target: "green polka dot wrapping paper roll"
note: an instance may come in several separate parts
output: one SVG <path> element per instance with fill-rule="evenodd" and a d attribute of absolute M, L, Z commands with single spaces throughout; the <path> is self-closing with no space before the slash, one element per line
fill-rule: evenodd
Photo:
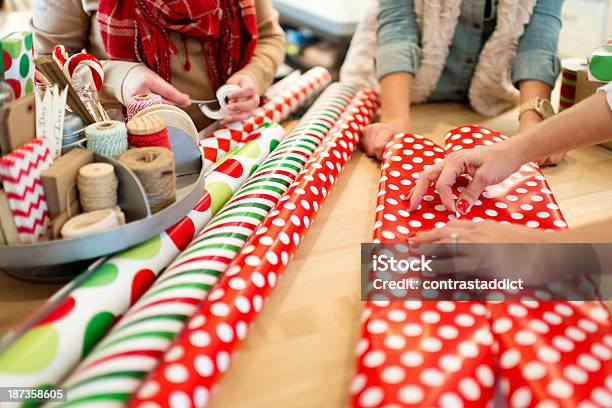
<path fill-rule="evenodd" d="M 7 386 L 29 386 L 56 385 L 69 374 L 79 361 L 88 355 L 96 344 L 104 337 L 108 330 L 140 297 L 153 283 L 160 272 L 166 268 L 203 228 L 240 187 L 252 172 L 268 155 L 273 144 L 256 139 L 247 143 L 224 161 L 221 165 L 206 176 L 206 185 L 201 200 L 183 219 L 163 233 L 131 248 L 113 255 L 100 266 L 82 283 L 70 292 L 67 297 L 54 306 L 37 324 L 19 337 L 0 354 L 0 384 Z"/>
<path fill-rule="evenodd" d="M 22 31 L 24 32 L 14 32 L 0 39 L 0 47 L 2 51 L 2 72 L 3 80 L 9 84 L 13 89 L 16 99 L 30 93 L 34 90 L 34 80 L 35 70 L 33 48 L 33 36 L 31 32 Z"/>
<path fill-rule="evenodd" d="M 263 305 L 315 217 L 357 145 L 359 135 L 363 127 L 371 121 L 376 104 L 376 96 L 371 92 L 362 91 L 353 98 L 349 106 L 325 137 L 289 188 L 248 241 L 201 306 L 188 323 L 188 327 L 181 335 L 156 369 L 146 380 L 127 407 L 166 406 L 201 407 L 206 405 L 214 385 L 228 368 L 232 354 L 247 334 L 249 325 L 255 320 Z M 328 121 L 329 108 L 319 110 L 319 120 Z M 311 132 L 312 124 L 304 124 L 303 131 L 306 136 Z"/>

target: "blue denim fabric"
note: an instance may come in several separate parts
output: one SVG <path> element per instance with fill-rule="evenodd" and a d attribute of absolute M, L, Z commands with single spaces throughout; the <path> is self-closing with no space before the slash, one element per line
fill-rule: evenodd
<path fill-rule="evenodd" d="M 471 80 L 482 48 L 495 29 L 496 21 L 496 1 L 492 1 L 491 16 L 485 16 L 486 0 L 463 0 L 459 19 L 443 72 L 435 89 L 429 97 L 429 101 L 466 101 Z M 560 70 L 560 64 L 557 54 L 558 39 L 561 26 L 561 0 L 538 0 L 530 21 L 526 26 L 524 35 L 520 38 L 517 53 L 511 65 L 511 78 L 514 83 L 528 79 L 539 80 L 553 87 Z M 379 11 L 378 48 L 376 58 L 376 72 L 379 79 L 391 73 L 398 72 L 414 73 L 418 70 L 421 53 L 419 35 L 413 0 L 380 0 Z"/>

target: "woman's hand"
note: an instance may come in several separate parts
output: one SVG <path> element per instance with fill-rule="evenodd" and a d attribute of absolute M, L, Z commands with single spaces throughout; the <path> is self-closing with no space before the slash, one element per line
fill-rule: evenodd
<path fill-rule="evenodd" d="M 474 149 L 468 149 L 452 153 L 444 159 L 421 173 L 415 185 L 408 196 L 409 202 L 409 211 L 415 211 L 432 183 L 434 183 L 443 205 L 451 212 L 458 211 L 462 214 L 466 214 L 487 186 L 496 184 L 504 180 L 520 167 L 523 163 L 520 152 L 513 149 L 513 144 L 506 141 L 495 145 Z M 456 203 L 453 198 L 452 188 L 458 177 L 463 174 L 467 174 L 472 180 L 459 196 Z"/>
<path fill-rule="evenodd" d="M 124 80 L 122 86 L 122 97 L 125 104 L 133 96 L 145 93 L 154 93 L 160 95 L 165 103 L 183 107 L 189 106 L 191 102 L 189 95 L 181 92 L 147 67 L 143 65 L 138 65 L 130 70 Z"/>
<path fill-rule="evenodd" d="M 455 220 L 447 223 L 443 228 L 422 232 L 410 239 L 411 243 L 418 244 L 448 242 L 452 242 L 454 236 L 460 243 L 538 243 L 555 242 L 556 233 L 550 233 L 540 229 L 535 229 L 513 224 L 502 224 L 494 221 L 488 220 L 477 222 L 465 220 Z"/>
<path fill-rule="evenodd" d="M 237 73 L 228 78 L 227 84 L 233 84 L 240 87 L 239 91 L 232 92 L 229 96 L 228 113 L 222 121 L 222 124 L 245 120 L 252 116 L 255 109 L 259 106 L 260 100 L 256 85 L 251 77 L 245 74 Z"/>
<path fill-rule="evenodd" d="M 361 143 L 362 148 L 367 155 L 381 160 L 384 149 L 387 143 L 392 136 L 398 133 L 405 132 L 408 127 L 408 121 L 398 118 L 396 119 L 392 119 L 377 123 L 371 124 L 365 127 L 362 134 Z"/>

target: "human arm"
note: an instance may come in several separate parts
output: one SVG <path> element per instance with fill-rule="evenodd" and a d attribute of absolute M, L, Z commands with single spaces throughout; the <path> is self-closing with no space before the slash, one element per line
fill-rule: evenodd
<path fill-rule="evenodd" d="M 417 71 L 420 59 L 419 36 L 413 1 L 387 0 L 381 0 L 379 5 L 377 41 L 378 45 L 376 57 L 376 73 L 381 85 L 381 115 L 379 123 L 368 126 L 363 132 L 362 145 L 365 152 L 380 159 L 386 143 L 389 137 L 396 133 L 407 130 L 409 126 L 410 92 L 413 75 Z"/>
<path fill-rule="evenodd" d="M 477 149 L 468 149 L 452 153 L 443 160 L 421 173 L 409 196 L 410 203 L 409 210 L 414 212 L 420 203 L 430 184 L 434 182 L 442 202 L 449 211 L 459 210 L 464 213 L 470 210 L 473 203 L 486 187 L 503 181 L 524 163 L 542 157 L 571 150 L 579 147 L 598 143 L 612 139 L 612 112 L 604 92 L 599 92 L 582 102 L 552 118 L 524 131 L 512 138 L 495 144 Z M 457 203 L 463 200 L 468 204 L 457 207 L 452 195 L 451 189 L 460 174 L 466 174 L 472 177 L 470 183 L 458 198 Z"/>

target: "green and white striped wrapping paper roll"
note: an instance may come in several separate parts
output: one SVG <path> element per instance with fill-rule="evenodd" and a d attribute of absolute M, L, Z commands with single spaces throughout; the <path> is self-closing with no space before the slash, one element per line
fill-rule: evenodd
<path fill-rule="evenodd" d="M 207 295 L 208 291 L 242 247 L 245 242 L 294 179 L 326 133 L 348 103 L 355 90 L 336 84 L 330 88 L 304 117 L 302 121 L 260 166 L 209 225 L 168 268 L 154 285 L 126 315 L 64 384 L 68 389 L 70 401 L 66 406 L 80 406 L 95 402 L 110 406 L 121 406 L 134 391 L 143 377 L 155 366 L 158 358 L 165 352 L 174 336 L 181 330 L 185 321 Z"/>
<path fill-rule="evenodd" d="M 202 231 L 204 227 L 246 180 L 252 172 L 269 154 L 270 144 L 256 139 L 246 144 L 208 175 L 202 201 L 189 213 L 192 220 L 189 224 L 178 224 L 171 229 L 134 247 L 113 255 L 76 288 L 45 317 L 0 353 L 0 382 L 2 386 L 40 387 L 47 388 L 58 383 L 68 375 L 80 360 L 87 356 L 117 318 L 123 314 L 151 285 L 157 276 L 178 254 L 176 241 L 184 239 L 178 236 L 176 231 L 185 236 Z"/>

